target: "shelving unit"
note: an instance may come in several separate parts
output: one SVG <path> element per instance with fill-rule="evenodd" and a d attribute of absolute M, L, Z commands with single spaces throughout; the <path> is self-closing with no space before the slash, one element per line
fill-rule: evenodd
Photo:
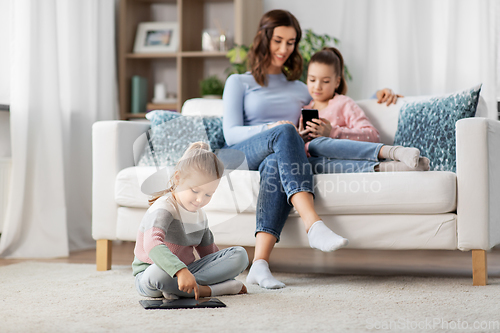
<path fill-rule="evenodd" d="M 140 75 L 148 79 L 148 101 L 152 101 L 154 86 L 153 64 L 158 61 L 171 61 L 175 62 L 177 86 L 177 104 L 166 105 L 171 109 L 180 110 L 182 105 L 187 99 L 199 97 L 199 81 L 203 79 L 206 59 L 225 59 L 227 52 L 202 52 L 202 32 L 205 27 L 205 10 L 206 4 L 219 2 L 232 3 L 234 7 L 234 43 L 250 45 L 257 29 L 262 12 L 262 0 L 120 0 L 119 19 L 118 63 L 120 116 L 121 119 L 143 118 L 144 114 L 130 114 L 131 77 L 135 75 Z M 179 47 L 178 52 L 172 53 L 137 54 L 133 52 L 134 43 L 137 29 L 139 23 L 153 21 L 152 6 L 155 4 L 166 4 L 175 5 L 179 30 Z"/>

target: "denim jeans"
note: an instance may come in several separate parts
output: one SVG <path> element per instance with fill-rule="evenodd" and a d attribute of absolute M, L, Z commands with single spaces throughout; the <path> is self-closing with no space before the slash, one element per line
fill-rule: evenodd
<path fill-rule="evenodd" d="M 224 249 L 206 256 L 188 265 L 187 268 L 194 276 L 198 285 L 210 285 L 220 283 L 234 278 L 245 270 L 249 264 L 247 252 L 244 248 L 237 246 Z M 182 297 L 195 297 L 194 293 L 186 293 L 179 290 L 178 287 L 177 277 L 172 278 L 171 276 L 155 264 L 152 264 L 145 270 L 136 275 L 135 280 L 135 285 L 137 290 L 141 296 L 150 297 L 163 297 L 163 292 L 176 295 Z"/>
<path fill-rule="evenodd" d="M 379 143 L 366 142 L 342 139 L 335 139 L 328 137 L 320 137 L 312 140 L 309 144 L 308 148 L 310 156 L 309 161 L 315 174 L 336 173 L 348 173 L 373 172 L 375 166 L 379 164 L 378 154 L 383 144 Z"/>
<path fill-rule="evenodd" d="M 237 144 L 225 147 L 241 151 L 245 154 L 249 170 L 260 170 L 260 188 L 257 202 L 256 217 L 256 232 L 266 232 L 276 237 L 279 242 L 282 229 L 291 209 L 290 198 L 293 194 L 300 192 L 309 192 L 313 194 L 313 173 L 304 150 L 304 143 L 292 124 L 283 124 L 271 128 Z"/>

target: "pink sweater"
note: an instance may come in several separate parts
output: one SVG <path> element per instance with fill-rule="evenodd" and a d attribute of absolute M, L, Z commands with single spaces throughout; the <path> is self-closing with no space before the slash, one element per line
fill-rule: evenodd
<path fill-rule="evenodd" d="M 359 141 L 365 141 L 379 143 L 380 141 L 380 137 L 378 131 L 371 123 L 361 108 L 348 96 L 336 94 L 333 99 L 329 100 L 328 106 L 319 112 L 320 118 L 325 118 L 330 121 L 332 128 L 329 137 L 336 139 L 347 139 Z M 308 105 L 303 108 L 314 108 L 314 100 Z M 307 142 L 305 146 L 306 151 L 309 157 L 308 149 L 309 142 Z"/>

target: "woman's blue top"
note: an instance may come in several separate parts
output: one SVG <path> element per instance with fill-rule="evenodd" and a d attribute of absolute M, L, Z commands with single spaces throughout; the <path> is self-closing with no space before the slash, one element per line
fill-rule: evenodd
<path fill-rule="evenodd" d="M 227 145 L 231 146 L 267 129 L 267 124 L 282 120 L 287 120 L 297 125 L 300 117 L 302 107 L 312 101 L 306 86 L 302 81 L 287 81 L 285 74 L 268 74 L 268 86 L 260 86 L 248 71 L 244 74 L 233 74 L 226 80 L 223 96 L 224 113 L 223 120 L 223 131 Z"/>

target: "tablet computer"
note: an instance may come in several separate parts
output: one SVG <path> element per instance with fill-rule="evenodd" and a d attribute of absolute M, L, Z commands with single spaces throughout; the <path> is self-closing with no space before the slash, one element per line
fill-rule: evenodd
<path fill-rule="evenodd" d="M 205 299 L 197 300 L 193 298 L 179 298 L 181 299 L 169 300 L 165 299 L 157 300 L 142 300 L 138 302 L 146 309 L 185 309 L 204 308 L 208 308 L 227 307 L 223 302 L 216 298 Z"/>

